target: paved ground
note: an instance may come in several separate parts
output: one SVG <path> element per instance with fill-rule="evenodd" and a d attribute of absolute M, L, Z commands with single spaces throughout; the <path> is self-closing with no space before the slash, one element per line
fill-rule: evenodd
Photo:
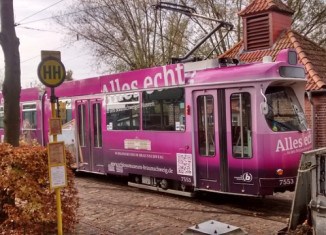
<path fill-rule="evenodd" d="M 262 200 L 249 198 L 217 195 L 207 200 L 186 198 L 173 196 L 140 190 L 119 184 L 113 182 L 102 177 L 92 177 L 83 175 L 76 178 L 76 181 L 79 192 L 80 202 L 79 214 L 80 218 L 80 222 L 77 227 L 76 234 L 124 234 L 122 235 L 135 234 L 143 235 L 152 234 L 157 234 L 168 235 L 179 234 L 189 227 L 202 222 L 213 219 L 225 223 L 240 227 L 250 234 L 265 235 L 275 234 L 278 231 L 286 226 L 287 219 L 289 216 L 291 204 L 291 193 Z"/>

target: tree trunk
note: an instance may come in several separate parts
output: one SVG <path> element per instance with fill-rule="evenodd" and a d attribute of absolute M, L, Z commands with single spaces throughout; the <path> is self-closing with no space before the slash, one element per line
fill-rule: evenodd
<path fill-rule="evenodd" d="M 0 38 L 0 43 L 2 47 L 4 53 L 5 65 L 5 76 L 2 91 L 4 99 L 4 141 L 14 146 L 19 146 L 20 124 L 20 109 L 19 105 L 21 86 L 20 75 L 21 77 L 20 65 L 19 40 L 16 35 L 14 21 L 13 0 L 0 0 L 1 29 Z"/>

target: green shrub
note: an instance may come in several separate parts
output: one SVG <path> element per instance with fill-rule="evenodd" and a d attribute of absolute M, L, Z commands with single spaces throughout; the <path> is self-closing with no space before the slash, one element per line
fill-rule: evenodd
<path fill-rule="evenodd" d="M 48 159 L 46 147 L 21 145 L 20 147 L 13 147 L 7 144 L 0 144 L 0 231 L 4 234 L 40 234 L 56 232 L 57 226 L 56 196 L 54 190 L 50 190 L 49 186 Z M 67 168 L 67 187 L 61 188 L 61 196 L 62 216 L 63 230 L 66 232 L 72 232 L 77 222 L 77 214 L 78 202 L 77 191 L 75 187 L 74 175 L 71 169 Z M 67 166 L 70 166 L 73 160 L 70 153 L 66 151 Z"/>

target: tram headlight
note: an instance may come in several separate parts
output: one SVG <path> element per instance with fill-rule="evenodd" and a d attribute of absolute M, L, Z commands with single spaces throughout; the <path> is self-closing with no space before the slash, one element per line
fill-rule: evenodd
<path fill-rule="evenodd" d="M 282 176 L 284 171 L 282 170 L 284 169 L 278 169 L 277 168 L 276 173 L 278 176 Z"/>
<path fill-rule="evenodd" d="M 190 105 L 187 105 L 186 108 L 186 114 L 189 115 L 190 115 Z"/>

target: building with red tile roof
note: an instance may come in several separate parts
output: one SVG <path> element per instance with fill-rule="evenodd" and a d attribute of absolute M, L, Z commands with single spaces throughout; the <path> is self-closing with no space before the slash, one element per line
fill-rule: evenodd
<path fill-rule="evenodd" d="M 239 12 L 239 15 L 242 16 L 246 15 L 250 15 L 273 10 L 274 9 L 291 15 L 295 12 L 291 9 L 280 0 L 256 0 L 258 1 L 254 1 L 250 4 L 244 9 Z"/>
<path fill-rule="evenodd" d="M 262 61 L 263 56 L 270 56 L 274 59 L 279 51 L 286 48 L 294 48 L 298 54 L 299 62 L 304 65 L 307 76 L 307 81 L 306 90 L 307 92 L 305 109 L 307 118 L 313 131 L 313 141 L 315 147 L 326 147 L 326 84 L 326 50 L 304 36 L 291 29 L 292 17 L 294 11 L 291 9 L 280 0 L 253 0 L 246 8 L 238 13 L 242 17 L 243 23 L 243 39 L 219 57 L 227 57 L 236 58 L 243 62 L 249 62 Z"/>

